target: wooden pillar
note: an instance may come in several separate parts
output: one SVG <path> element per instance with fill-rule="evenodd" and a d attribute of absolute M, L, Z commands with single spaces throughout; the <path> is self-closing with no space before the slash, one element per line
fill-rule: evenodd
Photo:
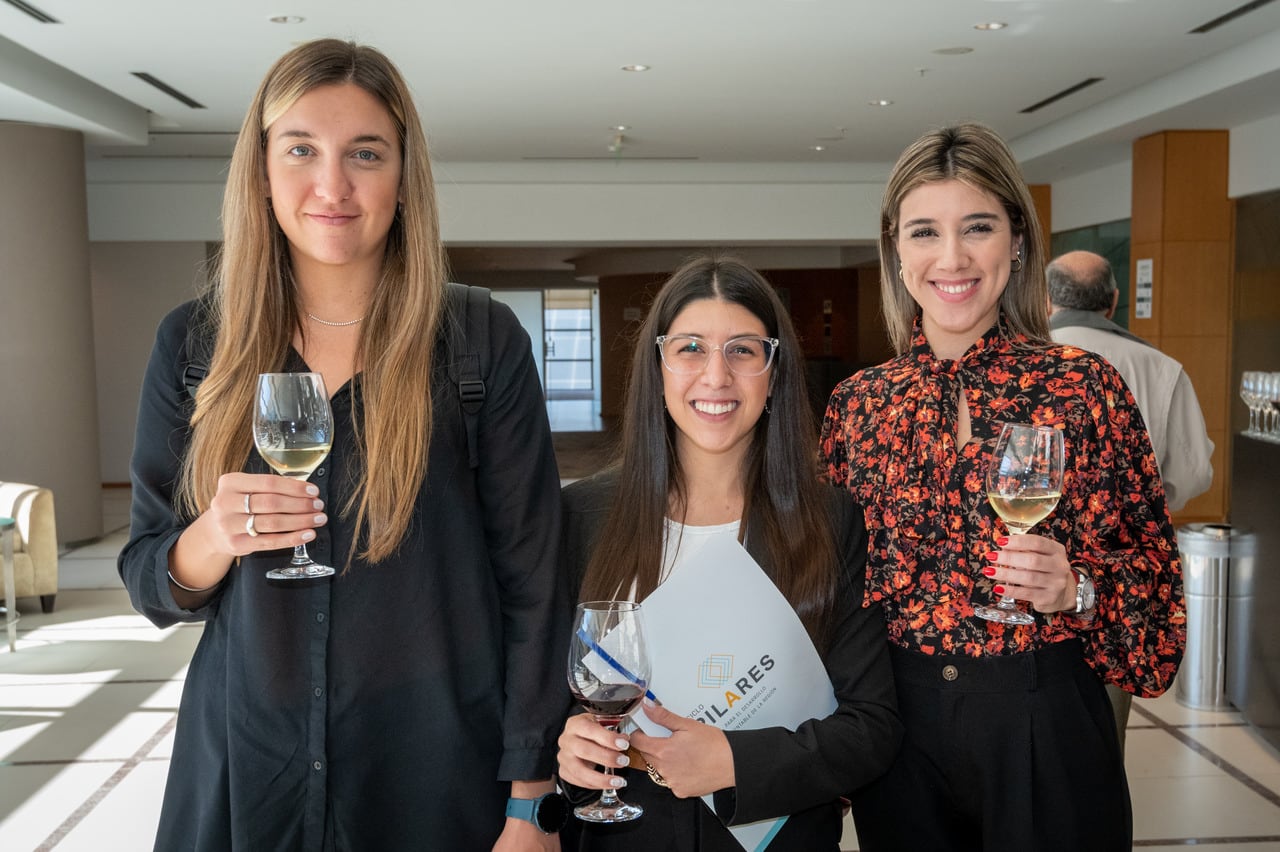
<path fill-rule="evenodd" d="M 1234 207 L 1228 196 L 1229 135 L 1227 131 L 1165 131 L 1136 140 L 1133 147 L 1130 281 L 1133 287 L 1128 327 L 1183 364 L 1200 401 L 1210 439 L 1214 442 L 1214 481 L 1209 491 L 1189 502 L 1174 518 L 1175 522 L 1226 520 L 1229 508 L 1227 483 L 1230 434 L 1230 368 Z M 1144 277 L 1150 280 L 1150 303 L 1144 301 Z"/>
<path fill-rule="evenodd" d="M 1052 226 L 1051 185 L 1047 184 L 1027 184 L 1041 227 L 1043 239 L 1043 254 L 1046 259 L 1052 258 L 1051 241 Z"/>

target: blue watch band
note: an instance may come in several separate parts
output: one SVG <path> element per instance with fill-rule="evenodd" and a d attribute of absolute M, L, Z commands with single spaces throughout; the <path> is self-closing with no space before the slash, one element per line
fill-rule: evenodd
<path fill-rule="evenodd" d="M 535 817 L 539 799 L 520 799 L 512 797 L 507 800 L 505 816 L 527 821 L 537 825 Z"/>
<path fill-rule="evenodd" d="M 559 792 L 551 792 L 532 799 L 508 798 L 505 816 L 530 822 L 540 831 L 546 834 L 556 833 L 562 829 L 568 817 L 568 803 Z"/>

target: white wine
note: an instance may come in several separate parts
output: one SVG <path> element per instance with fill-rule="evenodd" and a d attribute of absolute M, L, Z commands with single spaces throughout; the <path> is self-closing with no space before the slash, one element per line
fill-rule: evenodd
<path fill-rule="evenodd" d="M 993 508 L 1014 532 L 1024 532 L 1046 517 L 1053 511 L 1060 499 L 1060 491 L 1027 490 L 1013 496 L 1008 496 L 988 491 L 988 499 Z"/>
<path fill-rule="evenodd" d="M 295 478 L 307 478 L 330 452 L 330 443 L 316 443 L 296 445 L 287 447 L 260 447 L 259 452 L 268 465 L 279 474 Z"/>

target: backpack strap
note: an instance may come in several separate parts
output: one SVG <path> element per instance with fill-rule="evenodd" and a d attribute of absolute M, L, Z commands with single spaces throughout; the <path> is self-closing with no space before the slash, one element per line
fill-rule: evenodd
<path fill-rule="evenodd" d="M 485 378 L 488 374 L 490 351 L 489 343 L 490 291 L 486 288 L 448 282 L 446 286 L 446 318 L 443 324 L 448 331 L 449 376 L 457 386 L 466 432 L 469 465 L 473 470 L 479 467 L 479 414 L 487 394 Z M 200 323 L 189 323 L 186 344 L 187 361 L 183 373 L 183 384 L 190 398 L 194 402 L 198 388 L 208 373 L 210 360 L 209 341 L 201 332 Z"/>
<path fill-rule="evenodd" d="M 446 301 L 451 319 L 447 322 L 449 337 L 449 376 L 457 385 L 466 431 L 469 465 L 474 470 L 479 467 L 479 414 L 488 392 L 484 381 L 489 369 L 489 339 L 490 291 L 486 288 L 459 284 L 451 282 L 446 284 Z"/>
<path fill-rule="evenodd" d="M 199 386 L 208 374 L 214 341 L 210 338 L 207 324 L 204 318 L 209 315 L 211 308 L 202 302 L 192 310 L 188 320 L 185 345 L 186 362 L 182 376 L 182 381 L 190 400 L 194 403 Z"/>

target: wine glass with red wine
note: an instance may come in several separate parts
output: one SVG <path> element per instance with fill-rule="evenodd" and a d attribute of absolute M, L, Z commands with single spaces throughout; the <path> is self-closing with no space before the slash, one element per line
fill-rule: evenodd
<path fill-rule="evenodd" d="M 602 725 L 613 732 L 640 703 L 648 690 L 650 667 L 645 641 L 639 604 L 627 601 L 593 601 L 577 605 L 574 631 L 571 638 L 567 669 L 569 686 L 576 699 Z M 574 813 L 580 819 L 591 822 L 610 823 L 629 821 L 642 816 L 643 808 L 622 802 L 613 788 L 604 788 L 597 802 L 575 808 Z M 605 766 L 602 771 L 612 775 L 612 768 Z"/>

